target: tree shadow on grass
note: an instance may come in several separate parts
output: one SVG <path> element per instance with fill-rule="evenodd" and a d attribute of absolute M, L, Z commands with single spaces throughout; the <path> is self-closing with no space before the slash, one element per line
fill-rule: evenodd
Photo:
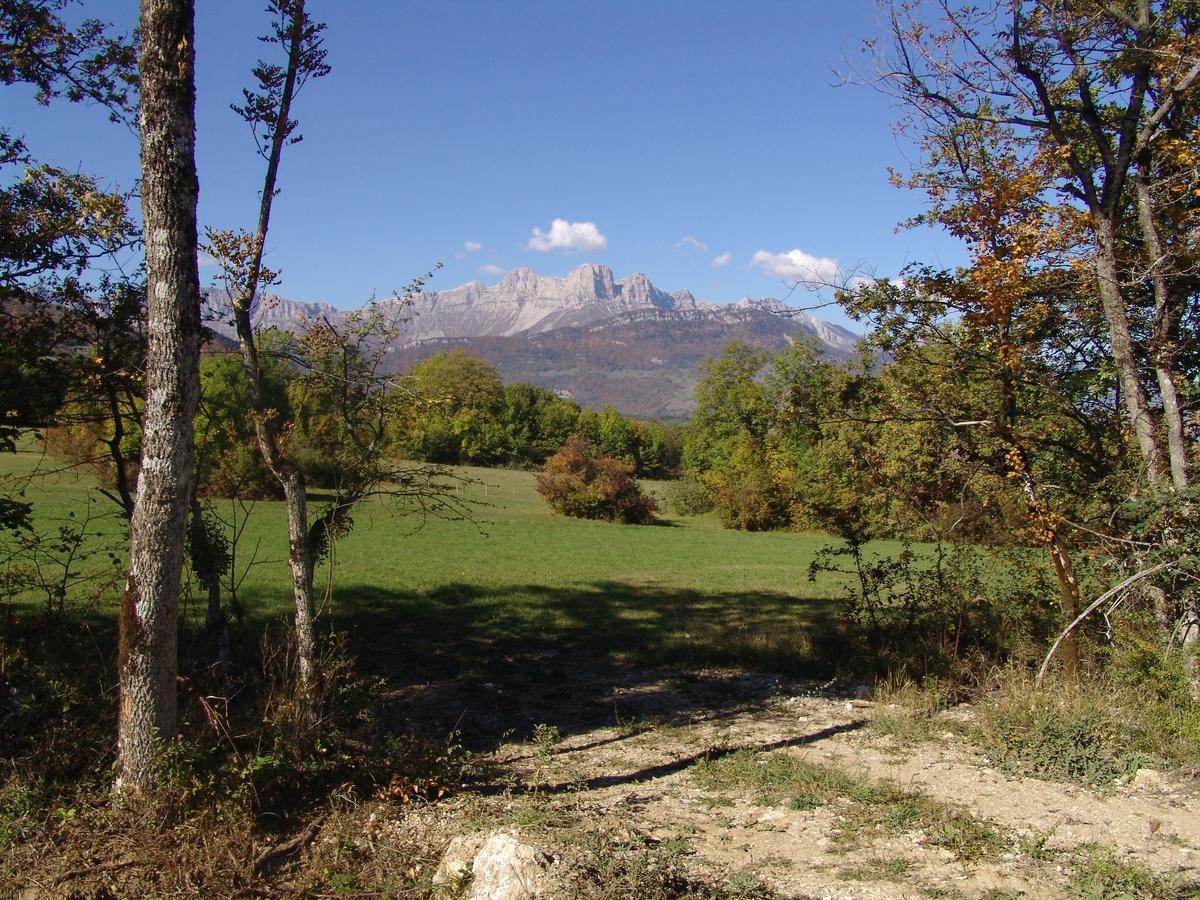
<path fill-rule="evenodd" d="M 556 726 L 563 737 L 609 725 L 628 730 L 650 725 L 673 725 L 729 716 L 781 694 L 815 690 L 815 685 L 795 680 L 831 677 L 847 657 L 846 641 L 832 600 L 818 598 L 804 601 L 783 593 L 708 593 L 604 581 L 562 588 L 528 584 L 491 588 L 454 583 L 428 592 L 391 591 L 364 585 L 340 587 L 331 625 L 346 634 L 363 671 L 384 676 L 392 689 L 387 715 L 393 728 L 434 736 L 458 729 L 470 747 L 490 746 L 506 735 L 524 736 L 539 722 Z"/>

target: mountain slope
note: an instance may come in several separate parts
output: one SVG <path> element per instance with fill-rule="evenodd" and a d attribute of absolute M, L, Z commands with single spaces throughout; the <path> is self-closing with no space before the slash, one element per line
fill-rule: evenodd
<path fill-rule="evenodd" d="M 617 281 L 607 266 L 585 263 L 563 278 L 542 277 L 525 268 L 513 270 L 491 288 L 474 282 L 449 290 L 422 292 L 406 307 L 392 306 L 400 322 L 397 341 L 389 348 L 391 366 L 397 371 L 445 349 L 464 346 L 496 364 L 506 381 L 525 381 L 552 389 L 591 408 L 611 403 L 627 415 L 681 417 L 690 414 L 700 359 L 720 354 L 727 344 L 736 340 L 774 351 L 802 339 L 815 340 L 826 355 L 843 360 L 853 355 L 858 336 L 770 298 L 724 305 L 698 300 L 689 291 L 662 292 L 639 272 Z M 268 294 L 254 311 L 255 327 L 299 331 L 313 318 L 342 323 L 349 313 L 321 303 L 299 303 Z M 233 329 L 224 321 L 227 298 L 221 291 L 210 288 L 205 297 L 206 317 L 215 332 L 232 337 Z"/>
<path fill-rule="evenodd" d="M 560 328 L 536 334 L 433 340 L 393 350 L 388 365 L 400 372 L 423 359 L 446 350 L 463 347 L 493 362 L 506 382 L 521 381 L 545 387 L 590 409 L 612 404 L 624 414 L 641 418 L 686 418 L 694 409 L 694 390 L 700 376 L 699 363 L 707 357 L 718 356 L 731 341 L 739 341 L 768 350 L 780 350 L 798 341 L 818 338 L 805 321 L 783 318 L 761 309 L 725 309 L 720 316 L 668 311 L 619 315 L 590 325 Z M 847 359 L 849 352 L 826 346 L 827 355 Z"/>

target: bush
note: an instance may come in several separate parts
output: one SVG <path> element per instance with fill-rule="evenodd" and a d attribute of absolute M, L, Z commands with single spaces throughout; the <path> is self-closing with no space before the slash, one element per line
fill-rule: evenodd
<path fill-rule="evenodd" d="M 843 615 L 856 646 L 856 664 L 875 668 L 878 673 L 921 678 L 926 675 L 971 677 L 970 667 L 985 666 L 1026 656 L 1030 647 L 1044 647 L 1053 635 L 1057 618 L 1052 577 L 1036 551 L 973 548 L 961 545 L 937 544 L 917 550 L 907 543 L 898 555 L 870 553 L 860 541 L 848 541 L 844 546 L 821 549 L 810 567 L 810 579 L 823 572 L 845 575 Z"/>
<path fill-rule="evenodd" d="M 577 437 L 572 439 L 557 453 L 548 460 L 537 480 L 537 490 L 554 509 L 568 516 L 621 522 L 629 524 L 648 524 L 653 522 L 657 504 L 653 498 L 643 493 L 632 475 L 633 466 L 603 455 L 594 455 L 588 440 Z"/>
<path fill-rule="evenodd" d="M 692 479 L 681 479 L 671 483 L 666 490 L 666 500 L 672 511 L 678 515 L 687 516 L 698 516 L 710 512 L 714 506 L 713 499 L 702 485 Z"/>
<path fill-rule="evenodd" d="M 995 765 L 1005 771 L 1051 780 L 1063 780 L 1092 785 L 1108 785 L 1120 778 L 1131 776 L 1149 756 L 1138 749 L 1137 728 L 1115 692 L 1108 688 L 1086 686 L 1051 691 L 1036 689 L 1021 670 L 1011 670 L 980 710 L 982 746 Z"/>
<path fill-rule="evenodd" d="M 750 469 L 736 472 L 724 480 L 717 490 L 717 502 L 724 527 L 750 531 L 763 531 L 787 527 L 789 523 L 789 505 L 764 469 Z"/>

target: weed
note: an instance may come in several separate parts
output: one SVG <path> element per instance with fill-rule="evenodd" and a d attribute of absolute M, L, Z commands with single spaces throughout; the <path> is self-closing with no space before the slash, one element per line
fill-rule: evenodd
<path fill-rule="evenodd" d="M 906 543 L 897 554 L 870 553 L 860 537 L 820 551 L 808 570 L 810 579 L 827 572 L 845 576 L 843 615 L 858 646 L 857 664 L 876 667 L 877 672 L 922 675 L 935 674 L 970 679 L 970 672 L 982 662 L 1010 659 L 1026 642 L 1048 638 L 1053 620 L 1048 571 L 1044 565 L 1032 562 L 1029 551 L 1016 549 L 986 553 L 968 545 L 937 543 L 920 552 Z"/>
<path fill-rule="evenodd" d="M 903 708 L 881 710 L 874 715 L 870 722 L 871 729 L 879 734 L 889 736 L 904 744 L 911 744 L 932 739 L 936 731 L 934 721 L 921 717 Z"/>
<path fill-rule="evenodd" d="M 40 782 L 32 778 L 23 779 L 18 777 L 12 777 L 0 790 L 0 850 L 4 850 L 22 839 L 37 827 L 39 816 L 42 810 Z"/>
<path fill-rule="evenodd" d="M 643 900 L 766 900 L 776 895 L 748 873 L 736 874 L 724 884 L 688 873 L 685 860 L 691 851 L 684 840 L 656 841 L 634 830 L 599 834 L 594 832 L 581 835 L 577 847 L 577 863 L 571 867 L 570 883 L 564 895 L 606 900 L 621 900 L 635 896 Z"/>
<path fill-rule="evenodd" d="M 1136 750 L 1129 730 L 1115 718 L 1112 697 L 1086 690 L 1049 692 L 1036 690 L 1023 679 L 1015 678 L 1002 686 L 981 709 L 982 741 L 984 749 L 995 764 L 1003 770 L 1048 779 L 1063 780 L 1092 785 L 1106 785 L 1135 772 L 1146 756 Z"/>
<path fill-rule="evenodd" d="M 765 805 L 783 804 L 798 810 L 814 809 L 855 788 L 853 780 L 839 772 L 786 753 L 764 754 L 745 749 L 714 760 L 703 760 L 694 767 L 694 775 L 704 787 L 713 790 L 732 790 L 750 792 L 757 803 Z"/>
<path fill-rule="evenodd" d="M 1123 898 L 1148 898 L 1170 896 L 1161 890 L 1167 886 L 1157 881 L 1149 871 L 1132 862 L 1123 860 L 1110 848 L 1092 846 L 1082 848 L 1083 858 L 1075 860 L 1075 871 L 1071 887 L 1081 900 L 1119 900 Z"/>
<path fill-rule="evenodd" d="M 1054 859 L 1056 855 L 1053 850 L 1048 849 L 1048 843 L 1056 831 L 1052 828 L 1045 831 L 1039 831 L 1019 839 L 1018 847 L 1021 854 L 1031 859 L 1039 861 L 1048 861 Z"/>
<path fill-rule="evenodd" d="M 975 860 L 995 856 L 1003 846 L 1002 836 L 993 826 L 973 816 L 943 807 L 941 822 L 933 825 L 929 830 L 930 843 L 951 851 L 959 860 Z"/>
<path fill-rule="evenodd" d="M 614 725 L 620 737 L 630 737 L 656 729 L 654 723 L 634 717 L 624 718 L 620 713 L 615 699 L 613 703 Z"/>
<path fill-rule="evenodd" d="M 911 861 L 897 857 L 891 858 L 871 857 L 853 866 L 846 866 L 839 869 L 837 873 L 838 877 L 846 880 L 867 881 L 893 881 L 904 877 L 910 870 L 912 865 Z"/>
<path fill-rule="evenodd" d="M 534 726 L 531 739 L 539 756 L 547 757 L 553 753 L 553 748 L 561 739 L 560 731 L 556 726 L 544 723 L 539 723 Z"/>
<path fill-rule="evenodd" d="M 927 813 L 927 802 L 917 795 L 900 796 L 886 806 L 881 817 L 884 825 L 893 832 L 903 832 L 920 826 Z"/>

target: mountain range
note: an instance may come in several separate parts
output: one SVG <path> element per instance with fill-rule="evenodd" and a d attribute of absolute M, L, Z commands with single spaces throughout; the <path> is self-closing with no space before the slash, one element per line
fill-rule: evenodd
<path fill-rule="evenodd" d="M 858 337 L 847 330 L 786 306 L 780 299 L 744 299 L 729 305 L 699 300 L 688 291 L 661 292 L 640 272 L 618 280 L 607 266 L 584 263 L 562 278 L 539 276 L 527 268 L 513 269 L 494 287 L 472 282 L 449 290 L 420 292 L 405 309 L 385 300 L 402 320 L 396 341 L 388 348 L 390 365 L 398 371 L 446 349 L 465 348 L 495 363 L 505 381 L 523 381 L 546 387 L 593 409 L 610 403 L 628 416 L 678 418 L 691 414 L 699 361 L 718 354 L 734 340 L 776 351 L 799 340 L 816 339 L 824 354 L 837 360 L 852 357 Z M 256 328 L 299 332 L 309 320 L 324 318 L 337 325 L 351 313 L 322 303 L 303 303 L 263 294 L 252 315 Z M 205 292 L 205 317 L 212 330 L 226 337 L 234 337 L 228 318 L 228 296 L 212 287 Z"/>

